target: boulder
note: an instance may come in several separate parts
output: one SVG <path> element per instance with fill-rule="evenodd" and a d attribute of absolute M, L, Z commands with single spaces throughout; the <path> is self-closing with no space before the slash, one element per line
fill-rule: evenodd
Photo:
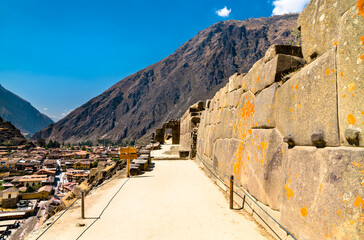
<path fill-rule="evenodd" d="M 301 46 L 285 45 L 271 45 L 267 51 L 264 57 L 264 63 L 266 63 L 273 59 L 276 55 L 281 54 L 299 57 L 299 58 L 303 58 Z"/>
<path fill-rule="evenodd" d="M 282 176 L 284 172 L 284 167 L 287 157 L 287 145 L 282 141 L 282 137 L 278 131 L 274 129 L 253 129 L 249 139 L 245 142 L 240 142 L 235 154 L 234 173 L 244 188 L 248 189 L 248 192 L 261 202 L 276 210 L 280 209 L 282 198 L 282 191 L 284 183 Z"/>
<path fill-rule="evenodd" d="M 356 0 L 311 0 L 298 17 L 298 25 L 301 30 L 301 38 L 302 52 L 305 60 L 309 62 L 322 55 L 337 44 L 341 16 L 358 1 Z M 350 37 L 351 33 L 347 36 Z"/>
<path fill-rule="evenodd" d="M 315 134 L 320 133 L 326 146 L 339 146 L 339 139 L 337 115 L 336 76 L 335 67 L 335 48 L 334 48 L 303 68 L 277 90 L 277 95 L 275 104 L 276 120 L 276 126 L 285 138 L 289 136 L 295 145 L 303 145 L 310 146 L 315 145 L 313 138 Z"/>
<path fill-rule="evenodd" d="M 358 14 L 358 6 L 354 5 L 341 17 L 340 21 L 337 48 L 337 73 L 339 121 L 340 137 L 341 144 L 345 145 L 364 146 L 364 61 L 364 20 L 363 16 Z M 346 133 L 351 131 L 351 127 L 359 129 L 357 140 L 352 141 L 346 137 Z"/>
<path fill-rule="evenodd" d="M 265 89 L 257 95 L 256 96 L 254 100 L 254 105 L 256 109 L 254 113 L 254 120 L 256 124 L 255 127 L 258 128 L 270 128 L 275 127 L 274 105 L 276 92 L 278 86 L 277 83 L 275 83 L 269 87 Z"/>
<path fill-rule="evenodd" d="M 281 223 L 295 235 L 299 239 L 347 239 L 360 240 L 364 235 L 364 231 L 362 219 L 364 212 L 364 187 L 363 189 L 364 152 L 364 148 L 336 147 L 319 148 L 311 147 L 303 147 L 299 146 L 288 150 L 288 160 L 285 168 L 284 177 L 285 175 L 284 196 L 281 207 Z"/>

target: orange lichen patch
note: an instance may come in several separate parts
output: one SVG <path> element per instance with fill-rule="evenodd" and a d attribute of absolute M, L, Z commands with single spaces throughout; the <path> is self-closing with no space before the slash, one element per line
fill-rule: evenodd
<path fill-rule="evenodd" d="M 295 119 L 295 116 L 292 116 L 292 119 Z"/>
<path fill-rule="evenodd" d="M 300 211 L 303 217 L 306 217 L 308 213 L 308 211 L 306 207 L 302 207 Z"/>
<path fill-rule="evenodd" d="M 250 136 L 252 133 L 252 129 L 249 129 L 248 132 Z"/>
<path fill-rule="evenodd" d="M 342 48 L 341 53 L 344 53 L 344 49 L 343 50 Z"/>
<path fill-rule="evenodd" d="M 341 215 L 341 211 L 339 210 L 337 210 L 337 215 Z"/>
<path fill-rule="evenodd" d="M 358 15 L 362 15 L 364 19 L 364 0 L 358 0 L 356 4 L 356 6 L 358 10 Z"/>
<path fill-rule="evenodd" d="M 351 114 L 348 114 L 347 120 L 349 124 L 354 125 L 355 125 L 356 121 L 355 117 Z"/>
<path fill-rule="evenodd" d="M 294 111 L 293 110 L 292 106 L 290 109 L 290 112 Z"/>
<path fill-rule="evenodd" d="M 296 84 L 295 87 L 296 90 L 298 90 L 299 84 Z"/>
<path fill-rule="evenodd" d="M 343 73 L 342 71 L 340 74 L 340 75 L 342 78 L 344 74 Z"/>
<path fill-rule="evenodd" d="M 294 100 L 296 100 L 296 97 L 294 95 Z"/>
<path fill-rule="evenodd" d="M 335 69 L 334 70 L 333 68 L 332 73 L 335 73 Z"/>
<path fill-rule="evenodd" d="M 342 98 L 345 98 L 346 96 L 346 94 L 343 94 Z"/>
<path fill-rule="evenodd" d="M 298 104 L 298 107 L 301 107 L 301 104 Z"/>
<path fill-rule="evenodd" d="M 327 68 L 325 73 L 327 74 L 325 75 L 329 75 L 331 71 L 330 68 Z"/>
<path fill-rule="evenodd" d="M 337 45 L 337 41 L 335 41 L 334 43 L 335 47 Z"/>
<path fill-rule="evenodd" d="M 354 161 L 351 163 L 355 166 L 360 169 L 361 165 L 361 164 Z"/>
<path fill-rule="evenodd" d="M 270 106 L 270 110 L 273 110 L 273 106 Z M 364 115 L 364 114 L 363 113 L 363 115 Z"/>
<path fill-rule="evenodd" d="M 245 89 L 247 87 L 247 83 L 245 82 L 243 86 Z"/>
<path fill-rule="evenodd" d="M 258 75 L 257 80 L 258 83 L 260 79 L 260 78 Z"/>
<path fill-rule="evenodd" d="M 348 89 L 349 91 L 353 91 L 355 88 L 355 83 L 353 83 L 355 82 L 351 83 L 348 85 Z"/>
<path fill-rule="evenodd" d="M 334 81 L 332 78 L 331 82 L 333 83 Z"/>
<path fill-rule="evenodd" d="M 360 59 L 363 60 L 364 58 L 364 54 L 360 56 Z"/>
<path fill-rule="evenodd" d="M 364 115 L 364 111 L 362 111 L 361 114 Z"/>
<path fill-rule="evenodd" d="M 267 121 L 268 125 L 270 123 L 270 119 L 268 119 Z"/>
<path fill-rule="evenodd" d="M 294 87 L 294 86 L 292 84 L 291 89 L 292 91 Z"/>
<path fill-rule="evenodd" d="M 364 200 L 358 195 L 357 195 L 355 200 L 354 203 L 355 208 L 356 207 L 360 207 L 361 204 L 363 209 L 364 209 Z"/>
<path fill-rule="evenodd" d="M 287 200 L 288 200 L 293 197 L 294 192 L 293 191 L 292 189 L 288 187 L 289 183 L 293 180 L 290 178 L 289 179 L 284 186 L 284 188 L 286 192 Z"/>
<path fill-rule="evenodd" d="M 361 45 L 364 45 L 364 37 L 363 35 L 360 39 L 361 43 Z"/>
<path fill-rule="evenodd" d="M 319 190 L 321 193 L 323 186 L 323 184 L 320 184 Z"/>

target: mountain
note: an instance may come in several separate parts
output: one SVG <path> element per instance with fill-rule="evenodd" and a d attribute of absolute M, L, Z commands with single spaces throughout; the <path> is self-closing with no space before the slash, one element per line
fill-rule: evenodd
<path fill-rule="evenodd" d="M 202 31 L 178 48 L 175 52 L 164 59 L 120 81 L 104 92 L 73 111 L 66 117 L 55 124 L 51 125 L 34 135 L 33 139 L 42 138 L 74 143 L 86 140 L 108 139 L 114 141 L 138 139 L 147 137 L 155 128 L 160 127 L 161 123 L 172 117 L 180 117 L 189 106 L 197 101 L 211 98 L 215 92 L 227 83 L 229 77 L 236 72 L 247 72 L 258 59 L 262 58 L 270 45 L 286 43 L 294 40 L 295 36 L 291 34 L 291 30 L 295 29 L 298 16 L 296 13 L 286 15 L 240 21 L 232 20 L 217 23 Z"/>
<path fill-rule="evenodd" d="M 3 120 L 0 116 L 0 146 L 6 146 L 8 145 L 12 146 L 17 145 L 24 145 L 28 143 L 28 142 L 18 129 L 12 124 L 9 122 L 3 121 Z"/>
<path fill-rule="evenodd" d="M 30 103 L 11 92 L 6 89 L 0 85 L 0 116 L 6 121 L 10 121 L 17 128 L 24 133 L 28 133 L 33 134 L 42 129 L 46 127 L 50 124 L 54 123 L 50 118 L 43 114 L 33 107 Z"/>

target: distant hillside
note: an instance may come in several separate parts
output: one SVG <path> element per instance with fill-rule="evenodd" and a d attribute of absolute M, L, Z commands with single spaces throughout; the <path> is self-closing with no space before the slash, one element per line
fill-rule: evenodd
<path fill-rule="evenodd" d="M 114 141 L 137 139 L 144 138 L 154 129 L 173 116 L 175 118 L 180 117 L 190 105 L 200 100 L 205 100 L 212 97 L 216 91 L 226 84 L 230 76 L 236 72 L 247 72 L 258 59 L 262 58 L 270 45 L 287 43 L 295 38 L 289 34 L 296 26 L 298 14 L 287 15 L 241 21 L 231 20 L 217 23 L 199 33 L 180 47 L 174 53 L 162 60 L 120 81 L 100 95 L 94 98 L 72 112 L 66 117 L 55 124 L 49 126 L 36 134 L 34 138 L 56 139 L 60 141 L 75 142 L 86 140 L 108 139 Z"/>
<path fill-rule="evenodd" d="M 54 123 L 50 118 L 43 114 L 33 107 L 30 103 L 9 91 L 0 85 L 0 116 L 6 121 L 10 121 L 17 128 L 24 133 L 28 133 L 33 134 L 49 125 L 50 124 Z"/>
<path fill-rule="evenodd" d="M 21 133 L 14 125 L 9 122 L 5 122 L 0 116 L 0 146 L 4 146 L 9 145 L 13 146 L 16 145 L 26 145 L 28 142 Z"/>

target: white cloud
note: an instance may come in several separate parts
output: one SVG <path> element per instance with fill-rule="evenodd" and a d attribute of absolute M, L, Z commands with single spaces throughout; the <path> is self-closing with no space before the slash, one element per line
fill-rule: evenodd
<path fill-rule="evenodd" d="M 279 15 L 289 13 L 300 13 L 305 7 L 310 0 L 274 0 L 273 2 L 274 8 L 272 14 L 273 15 Z"/>
<path fill-rule="evenodd" d="M 217 15 L 221 17 L 228 17 L 231 11 L 231 9 L 227 9 L 226 5 L 225 7 L 221 9 L 216 11 Z"/>
<path fill-rule="evenodd" d="M 47 111 L 49 109 L 47 108 L 43 108 L 44 111 Z"/>

